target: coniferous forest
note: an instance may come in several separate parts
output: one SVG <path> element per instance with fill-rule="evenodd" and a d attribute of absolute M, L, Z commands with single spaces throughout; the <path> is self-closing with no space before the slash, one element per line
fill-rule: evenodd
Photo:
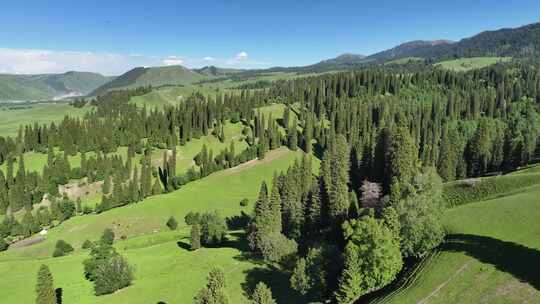
<path fill-rule="evenodd" d="M 538 23 L 517 29 L 488 32 L 451 44 L 418 42 L 366 57 L 348 54 L 307 67 L 243 70 L 210 67 L 163 72 L 160 68 L 140 68 L 122 75 L 80 97 L 73 97 L 59 106 L 68 108 L 63 118 L 46 121 L 21 120 L 16 132 L 0 132 L 0 271 L 6 275 L 4 299 L 25 296 L 36 303 L 137 303 L 141 302 L 215 304 L 238 303 L 432 303 L 483 302 L 534 303 L 540 300 L 540 281 L 535 262 L 540 258 L 537 236 L 538 161 L 540 152 L 540 65 L 537 56 Z M 508 56 L 481 67 L 450 68 L 454 59 Z M 461 286 L 479 281 L 480 295 Z M 505 286 L 517 286 L 520 296 L 499 291 Z M 29 110 L 10 104 L 6 112 Z M 170 74 L 174 83 L 161 79 Z"/>

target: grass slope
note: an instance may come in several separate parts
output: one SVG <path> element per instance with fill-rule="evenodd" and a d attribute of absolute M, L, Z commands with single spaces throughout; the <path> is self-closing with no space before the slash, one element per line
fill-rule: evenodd
<path fill-rule="evenodd" d="M 495 303 L 540 303 L 540 274 L 538 268 L 540 257 L 540 227 L 537 222 L 540 217 L 540 185 L 507 196 L 469 204 L 448 210 L 445 215 L 444 222 L 448 235 L 446 243 L 442 245 L 439 251 L 425 261 L 412 279 L 412 283 L 376 303 Z"/>
<path fill-rule="evenodd" d="M 167 105 L 174 105 L 180 103 L 191 95 L 197 92 L 206 95 L 215 94 L 216 90 L 205 86 L 197 85 L 191 85 L 189 86 L 167 86 L 155 89 L 148 93 L 144 95 L 132 97 L 130 101 L 131 102 L 141 106 L 145 105 L 149 107 L 156 107 L 161 108 Z"/>
<path fill-rule="evenodd" d="M 218 210 L 224 216 L 238 215 L 240 211 L 251 212 L 262 179 L 270 182 L 275 170 L 284 170 L 301 155 L 301 151 L 295 152 L 282 148 L 270 152 L 264 160 L 251 162 L 228 170 L 213 174 L 206 178 L 189 184 L 175 192 L 149 198 L 140 203 L 112 210 L 102 214 L 75 217 L 48 232 L 44 241 L 29 247 L 13 248 L 0 254 L 0 287 L 0 298 L 7 302 L 31 303 L 35 297 L 34 288 L 37 270 L 41 263 L 49 265 L 54 276 L 56 287 L 62 288 L 65 303 L 155 303 L 162 301 L 169 303 L 190 303 L 196 291 L 203 286 L 208 270 L 213 266 L 218 265 L 224 268 L 229 282 L 228 291 L 232 303 L 243 303 L 245 288 L 260 280 L 273 280 L 284 286 L 288 285 L 284 278 L 272 276 L 266 266 L 259 265 L 243 255 L 241 250 L 245 244 L 238 239 L 241 235 L 231 233 L 231 240 L 227 247 L 203 249 L 194 253 L 184 249 L 188 241 L 183 239 L 189 233 L 185 224 L 181 224 L 180 231 L 169 232 L 165 225 L 167 218 L 172 215 L 181 220 L 188 211 Z M 92 292 L 92 285 L 83 278 L 82 264 L 88 253 L 79 249 L 85 239 L 96 240 L 106 226 L 113 228 L 117 237 L 126 236 L 126 241 L 117 241 L 116 246 L 134 266 L 136 279 L 133 286 L 112 295 L 95 297 Z M 71 243 L 77 249 L 73 255 L 59 258 L 50 258 L 55 242 L 61 238 Z M 284 287 L 274 291 L 280 299 L 292 299 Z M 239 201 L 244 198 L 250 199 L 250 206 L 240 208 Z"/>
<path fill-rule="evenodd" d="M 0 100 L 45 100 L 72 93 L 76 93 L 84 95 L 88 93 L 112 79 L 99 74 L 86 72 L 67 72 L 62 74 L 25 75 L 20 75 L 0 74 Z"/>
<path fill-rule="evenodd" d="M 170 85 L 188 85 L 207 78 L 209 76 L 202 75 L 179 65 L 174 66 L 156 67 L 145 68 L 141 67 L 131 70 L 119 76 L 115 79 L 98 88 L 91 93 L 92 96 L 101 95 L 109 91 L 130 88 L 134 88 L 142 86 L 147 86 L 151 85 L 155 87 L 157 86 Z"/>
<path fill-rule="evenodd" d="M 510 61 L 513 58 L 509 57 L 476 57 L 472 58 L 464 58 L 452 60 L 444 61 L 435 64 L 435 66 L 441 67 L 441 68 L 460 72 L 462 71 L 466 71 L 483 68 L 497 63 Z"/>
<path fill-rule="evenodd" d="M 60 104 L 48 103 L 46 104 L 42 104 L 34 105 L 24 108 L 11 109 L 6 107 L 0 107 L 0 136 L 17 135 L 18 130 L 20 125 L 32 124 L 36 123 L 41 124 L 60 121 L 67 115 L 74 117 L 78 117 L 82 116 L 92 108 L 88 107 L 80 108 L 75 108 L 67 104 Z"/>

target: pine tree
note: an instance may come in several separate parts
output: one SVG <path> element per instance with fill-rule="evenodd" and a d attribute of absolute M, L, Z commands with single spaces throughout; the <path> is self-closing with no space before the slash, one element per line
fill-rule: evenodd
<path fill-rule="evenodd" d="M 253 291 L 251 304 L 276 304 L 277 302 L 273 299 L 271 290 L 270 289 L 267 285 L 262 282 L 259 282 L 256 286 L 254 291 Z"/>
<path fill-rule="evenodd" d="M 161 184 L 159 180 L 160 179 L 156 179 L 154 185 L 153 185 L 151 194 L 154 195 L 158 195 L 162 193 L 162 189 Z"/>
<path fill-rule="evenodd" d="M 56 295 L 53 282 L 53 278 L 51 273 L 49 269 L 46 265 L 41 265 L 37 276 L 36 291 L 37 295 L 36 300 L 36 304 L 56 304 Z"/>
<path fill-rule="evenodd" d="M 332 143 L 329 150 L 325 152 L 321 166 L 321 175 L 323 179 L 324 187 L 328 200 L 327 204 L 328 216 L 336 232 L 340 229 L 341 223 L 346 219 L 349 209 L 349 192 L 348 188 L 350 161 L 349 154 L 349 148 L 345 138 L 340 134 Z"/>
<path fill-rule="evenodd" d="M 200 228 L 199 224 L 195 224 L 191 226 L 191 250 L 193 251 L 198 249 L 201 248 L 201 235 Z"/>
<path fill-rule="evenodd" d="M 102 189 L 102 193 L 105 195 L 109 194 L 111 189 L 111 184 L 112 182 L 110 176 L 107 174 L 105 177 Z"/>
<path fill-rule="evenodd" d="M 395 129 L 391 132 L 389 146 L 386 152 L 386 166 L 385 170 L 387 178 L 385 182 L 385 187 L 390 194 L 393 201 L 400 199 L 404 195 L 410 192 L 411 182 L 418 169 L 419 165 L 417 149 L 409 132 L 405 127 L 402 126 Z"/>
<path fill-rule="evenodd" d="M 201 289 L 194 299 L 194 304 L 228 304 L 229 300 L 227 295 L 225 291 L 226 286 L 225 275 L 222 269 L 216 267 L 210 271 L 207 279 L 207 283 L 205 287 Z"/>
<path fill-rule="evenodd" d="M 298 139 L 297 124 L 296 117 L 293 121 L 292 125 L 288 130 L 288 146 L 290 150 L 296 151 L 298 148 Z"/>

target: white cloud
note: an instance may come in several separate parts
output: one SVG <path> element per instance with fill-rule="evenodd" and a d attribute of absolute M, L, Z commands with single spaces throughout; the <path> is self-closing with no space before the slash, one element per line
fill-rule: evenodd
<path fill-rule="evenodd" d="M 182 65 L 184 62 L 185 61 L 181 58 L 177 56 L 169 56 L 168 58 L 163 60 L 163 63 L 168 66 L 175 65 Z"/>
<path fill-rule="evenodd" d="M 235 59 L 239 61 L 246 60 L 248 58 L 248 54 L 244 51 L 243 51 L 239 53 L 235 56 Z"/>
<path fill-rule="evenodd" d="M 107 75 L 119 75 L 133 68 L 143 66 L 182 65 L 192 68 L 205 66 L 211 61 L 213 65 L 220 66 L 226 66 L 240 68 L 256 68 L 269 67 L 270 63 L 253 60 L 244 50 L 229 58 L 208 57 L 191 58 L 180 56 L 155 56 L 132 53 L 121 54 L 117 53 L 107 53 L 76 51 L 62 51 L 52 50 L 0 48 L 0 73 L 17 74 L 31 74 L 62 73 L 68 71 L 84 71 L 95 72 Z"/>

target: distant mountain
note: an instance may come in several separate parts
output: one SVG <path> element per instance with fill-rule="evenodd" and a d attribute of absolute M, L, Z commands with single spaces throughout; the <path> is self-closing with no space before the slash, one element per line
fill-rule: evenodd
<path fill-rule="evenodd" d="M 207 76 L 179 65 L 174 66 L 156 67 L 141 67 L 135 68 L 119 76 L 113 80 L 99 87 L 88 95 L 95 96 L 100 95 L 109 91 L 150 85 L 154 86 L 171 85 L 188 85 L 207 78 Z"/>
<path fill-rule="evenodd" d="M 423 55 L 430 52 L 433 47 L 440 46 L 444 46 L 449 45 L 455 42 L 448 40 L 437 40 L 431 41 L 419 40 L 415 40 L 417 41 L 412 41 L 401 44 L 395 47 L 372 55 L 368 56 L 369 59 L 379 61 L 384 61 L 384 62 L 402 58 L 411 57 L 425 57 Z"/>
<path fill-rule="evenodd" d="M 113 78 L 94 73 L 86 72 L 76 72 L 72 71 L 61 74 L 19 75 L 9 74 L 0 74 L 0 101 L 30 101 L 59 99 L 70 96 L 80 96 L 85 95 L 100 86 L 108 82 Z"/>
<path fill-rule="evenodd" d="M 327 71 L 336 70 L 350 69 L 360 67 L 366 63 L 366 56 L 363 55 L 346 53 L 335 58 L 324 60 L 320 62 L 315 64 L 302 67 L 294 68 L 301 72 L 323 72 Z"/>
<path fill-rule="evenodd" d="M 221 68 L 214 66 L 205 66 L 205 67 L 198 69 L 193 69 L 193 71 L 198 73 L 202 75 L 211 76 L 227 76 L 243 72 L 246 70 L 239 69 L 225 68 Z"/>
<path fill-rule="evenodd" d="M 417 57 L 435 60 L 460 58 L 469 57 L 523 57 L 540 55 L 540 23 L 535 23 L 516 28 L 509 28 L 483 32 L 469 38 L 463 39 L 457 42 L 453 42 L 445 40 L 429 41 L 415 41 L 402 44 L 394 48 L 368 56 L 367 58 L 378 62 L 382 62 L 409 57 Z"/>

